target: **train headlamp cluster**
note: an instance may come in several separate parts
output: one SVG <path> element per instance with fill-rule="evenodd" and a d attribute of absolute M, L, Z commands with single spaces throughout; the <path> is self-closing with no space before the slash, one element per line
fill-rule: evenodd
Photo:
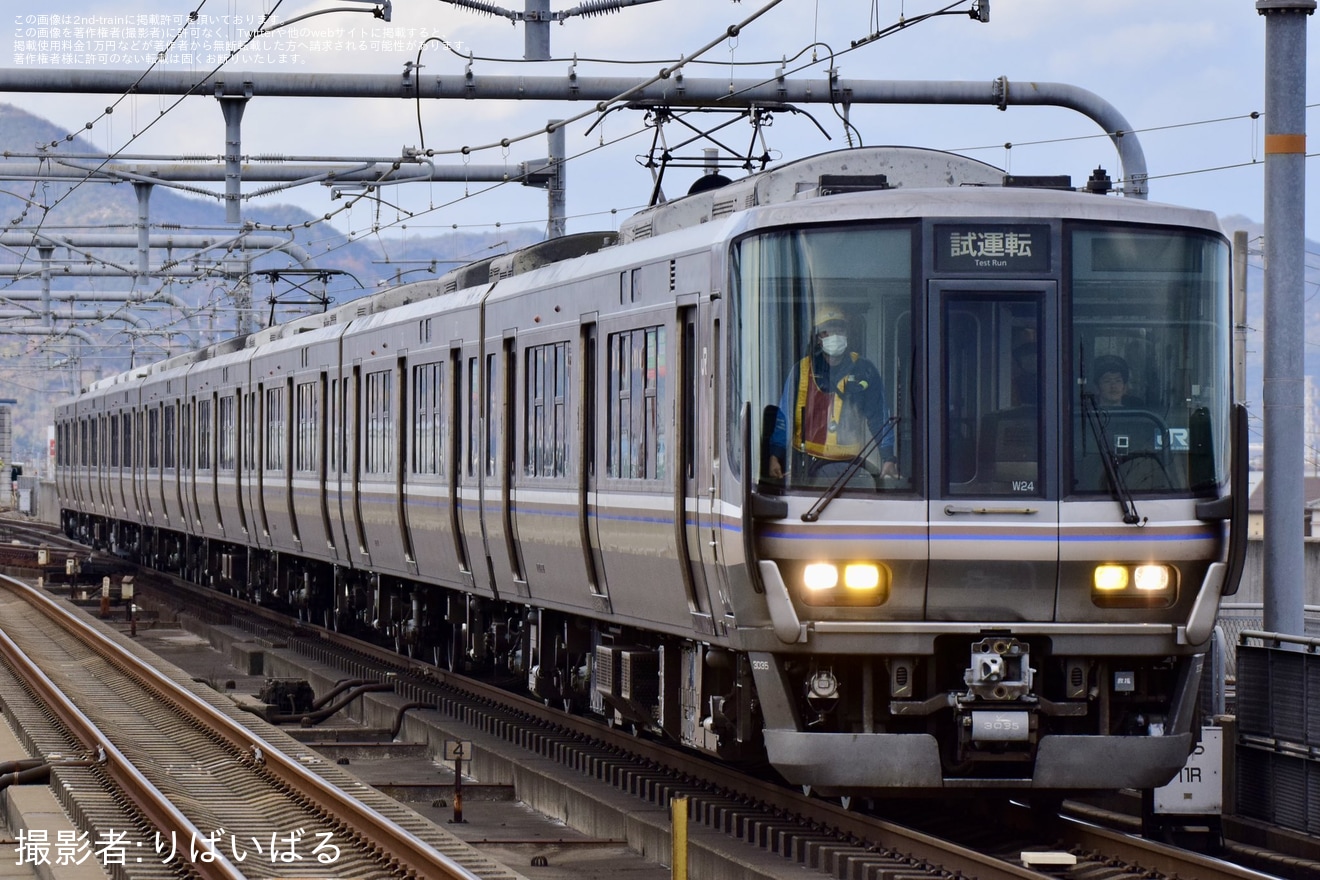
<path fill-rule="evenodd" d="M 803 600 L 809 605 L 880 605 L 888 598 L 889 574 L 887 567 L 874 562 L 857 561 L 844 563 L 826 562 L 815 562 L 805 565 L 802 570 Z"/>
<path fill-rule="evenodd" d="M 1171 605 L 1176 597 L 1176 572 L 1171 566 L 1160 564 L 1135 564 L 1103 563 L 1094 568 L 1092 596 L 1096 603 L 1105 606 L 1126 606 L 1157 607 Z"/>

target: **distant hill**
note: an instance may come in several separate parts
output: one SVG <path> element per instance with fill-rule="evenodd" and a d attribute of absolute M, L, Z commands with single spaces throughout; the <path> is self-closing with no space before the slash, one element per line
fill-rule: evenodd
<path fill-rule="evenodd" d="M 139 200 L 131 183 L 89 182 L 83 185 L 10 181 L 0 184 L 0 215 L 10 246 L 0 248 L 0 298 L 0 360 L 0 397 L 19 401 L 12 411 L 15 460 L 33 462 L 42 457 L 53 404 L 88 382 L 196 345 L 195 332 L 199 326 L 205 340 L 230 336 L 237 323 L 229 281 L 219 276 L 198 281 L 115 277 L 97 262 L 130 268 L 136 266 L 136 250 L 89 247 L 70 253 L 60 246 L 51 254 L 60 266 L 71 259 L 84 274 L 55 272 L 50 284 L 57 321 L 47 328 L 40 313 L 40 252 L 11 242 L 32 230 L 74 242 L 86 234 L 135 235 Z M 433 259 L 437 276 L 450 269 L 454 257 L 473 259 L 534 243 L 543 237 L 544 229 L 507 227 L 489 233 L 455 232 L 436 237 L 380 235 L 353 241 L 317 217 L 295 206 L 255 201 L 243 206 L 244 221 L 285 229 L 305 249 L 316 269 L 334 272 L 325 288 L 332 302 L 342 303 L 377 289 L 377 280 L 408 271 L 407 282 L 427 277 Z M 80 136 L 70 139 L 53 122 L 0 102 L 0 166 L 37 163 L 38 157 L 93 167 L 103 150 Z M 160 184 L 151 187 L 148 219 L 153 233 L 208 234 L 220 242 L 238 231 L 226 223 L 222 203 Z M 162 294 L 170 301 L 200 310 L 198 318 L 184 318 L 174 307 L 136 305 L 127 313 L 121 303 L 129 291 Z M 252 285 L 253 307 L 259 323 L 266 323 L 269 297 L 291 291 L 289 285 L 258 278 Z M 289 255 L 274 253 L 253 259 L 253 271 L 297 267 Z M 189 266 L 189 248 L 152 252 L 153 265 L 171 257 Z M 217 248 L 203 259 L 232 259 L 238 256 Z M 72 336 L 51 335 L 71 327 Z M 203 187 L 219 192 L 219 184 Z"/>

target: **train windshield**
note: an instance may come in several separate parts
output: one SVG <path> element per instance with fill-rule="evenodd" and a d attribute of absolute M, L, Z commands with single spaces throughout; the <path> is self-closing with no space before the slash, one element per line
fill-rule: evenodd
<path fill-rule="evenodd" d="M 1203 234 L 1142 228 L 1089 226 L 1075 226 L 1069 235 L 1070 381 L 1064 385 L 1064 412 L 1072 412 L 1071 490 L 1075 494 L 1211 494 L 1227 478 L 1229 397 L 1228 249 L 1223 240 Z"/>
<path fill-rule="evenodd" d="M 774 232 L 743 240 L 735 253 L 738 301 L 751 310 L 744 315 L 744 357 L 753 387 L 753 436 L 759 438 L 758 474 L 768 485 L 811 490 L 837 486 L 848 492 L 911 490 L 913 474 L 912 377 L 912 310 L 914 278 L 914 227 L 851 226 Z"/>
<path fill-rule="evenodd" d="M 851 494 L 904 493 L 949 499 L 1108 497 L 1119 498 L 1213 496 L 1227 477 L 1230 389 L 1228 356 L 1228 249 L 1222 238 L 1202 230 L 1079 221 L 1036 222 L 1012 230 L 1020 241 L 1029 233 L 1035 248 L 1014 261 L 959 262 L 921 259 L 961 225 L 944 220 L 775 230 L 748 236 L 732 252 L 738 347 L 731 403 L 751 405 L 752 471 L 765 491 Z"/>

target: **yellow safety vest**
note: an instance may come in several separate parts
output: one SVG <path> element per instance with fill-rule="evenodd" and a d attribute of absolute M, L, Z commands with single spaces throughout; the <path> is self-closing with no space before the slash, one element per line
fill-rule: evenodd
<path fill-rule="evenodd" d="M 840 430 L 843 420 L 843 391 L 851 372 L 837 383 L 837 394 L 828 394 L 832 398 L 827 422 L 821 426 L 818 414 L 812 437 L 804 437 L 804 426 L 814 411 L 809 406 L 812 396 L 827 394 L 817 386 L 812 373 L 811 356 L 803 358 L 799 365 L 799 378 L 797 398 L 794 411 L 795 420 L 793 444 L 795 449 L 815 457 L 830 460 L 848 460 L 857 455 L 863 446 L 860 430 L 843 433 L 853 435 L 840 440 Z M 853 352 L 849 354 L 854 364 L 860 359 L 859 353 Z M 822 437 L 819 432 L 821 427 L 825 429 Z"/>

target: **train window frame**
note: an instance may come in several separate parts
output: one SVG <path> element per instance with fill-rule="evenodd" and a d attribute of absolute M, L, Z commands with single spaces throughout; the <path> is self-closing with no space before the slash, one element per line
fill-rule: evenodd
<path fill-rule="evenodd" d="M 1065 395 L 1063 424 L 1066 447 L 1065 484 L 1073 497 L 1092 499 L 1107 497 L 1114 491 L 1084 452 L 1099 430 L 1116 435 L 1106 441 L 1125 444 L 1116 463 L 1123 465 L 1124 488 L 1137 497 L 1213 497 L 1229 478 L 1231 393 L 1229 352 L 1229 289 L 1228 242 L 1222 235 L 1198 227 L 1072 220 L 1065 223 L 1062 237 L 1065 265 L 1063 371 L 1080 393 Z M 1114 410 L 1094 408 L 1094 420 L 1085 401 L 1088 389 L 1094 402 L 1095 360 L 1104 355 L 1120 355 L 1128 369 L 1131 394 L 1141 396 L 1132 406 Z M 1139 256 L 1117 257 L 1120 242 Z M 1137 257 L 1162 258 L 1164 265 L 1146 265 Z M 1153 438 L 1149 450 L 1137 442 L 1149 432 Z M 1120 310 L 1124 303 L 1134 304 L 1128 313 Z"/>
<path fill-rule="evenodd" d="M 99 466 L 100 462 L 99 457 L 99 417 L 93 416 L 89 421 L 89 442 L 90 466 L 94 468 Z"/>
<path fill-rule="evenodd" d="M 482 373 L 479 368 L 479 360 L 475 354 L 466 358 L 467 400 L 466 414 L 467 422 L 466 476 L 471 479 L 476 478 L 478 473 L 478 461 L 483 447 L 479 431 L 482 420 L 479 416 L 481 403 L 481 381 Z"/>
<path fill-rule="evenodd" d="M 235 471 L 239 458 L 236 452 L 236 416 L 239 406 L 237 393 L 220 395 L 217 402 L 217 438 L 218 444 L 216 462 L 219 471 L 231 472 Z"/>
<path fill-rule="evenodd" d="M 160 421 L 161 406 L 158 404 L 150 406 L 147 411 L 147 423 L 146 466 L 148 470 L 158 470 L 160 466 Z"/>
<path fill-rule="evenodd" d="M 257 469 L 257 431 L 258 391 L 248 391 L 243 394 L 242 411 L 240 415 L 241 434 L 240 439 L 241 448 L 240 455 L 243 473 L 254 473 Z"/>
<path fill-rule="evenodd" d="M 523 447 L 523 472 L 526 477 L 556 478 L 566 476 L 569 457 L 567 421 L 569 383 L 570 343 L 564 339 L 552 342 L 527 346 L 524 353 L 525 401 Z"/>
<path fill-rule="evenodd" d="M 606 477 L 617 480 L 663 481 L 668 477 L 668 440 L 662 415 L 668 399 L 668 327 L 663 323 L 608 332 L 606 347 Z"/>
<path fill-rule="evenodd" d="M 770 447 L 789 426 L 780 416 L 786 382 L 813 344 L 811 316 L 820 305 L 833 304 L 845 309 L 849 326 L 849 346 L 879 369 L 891 421 L 900 478 L 865 484 L 864 478 L 853 479 L 841 490 L 847 494 L 922 495 L 925 462 L 920 439 L 925 430 L 916 405 L 925 370 L 917 353 L 922 352 L 925 322 L 912 320 L 922 285 L 933 277 L 922 262 L 923 220 L 902 218 L 768 227 L 750 232 L 730 242 L 729 260 L 730 318 L 733 323 L 724 364 L 729 369 L 725 409 L 729 426 L 742 424 L 744 408 L 750 403 L 751 461 L 741 462 L 740 431 L 726 431 L 729 460 L 740 465 L 731 469 L 740 479 L 744 469 L 764 493 L 820 494 L 821 479 L 799 479 L 770 476 Z M 876 234 L 886 237 L 874 247 L 855 251 L 875 255 L 887 271 L 815 276 L 803 268 L 804 261 L 827 257 L 830 248 L 804 253 L 795 245 L 799 240 L 842 233 Z"/>
<path fill-rule="evenodd" d="M 444 472 L 445 460 L 445 434 L 444 429 L 445 415 L 444 360 L 438 360 L 411 365 L 412 380 L 411 385 L 413 418 L 411 428 L 412 437 L 410 470 L 413 475 L 438 476 Z M 430 319 L 426 319 L 426 325 L 429 332 Z"/>
<path fill-rule="evenodd" d="M 320 432 L 320 418 L 321 414 L 319 380 L 314 380 L 297 383 L 294 388 L 295 400 L 294 424 L 295 428 L 294 463 L 294 471 L 300 473 L 315 473 L 319 471 Z"/>
<path fill-rule="evenodd" d="M 484 388 L 484 426 L 486 458 L 484 468 L 485 477 L 492 478 L 496 476 L 500 451 L 500 430 L 496 420 L 503 411 L 502 402 L 503 395 L 496 395 L 495 390 L 499 381 L 500 359 L 496 352 L 489 351 L 485 353 L 484 378 L 483 384 Z"/>
<path fill-rule="evenodd" d="M 363 407 L 364 411 L 363 462 L 363 473 L 377 476 L 392 474 L 394 469 L 395 428 L 393 414 L 393 370 L 389 368 L 367 372 L 364 377 Z"/>
<path fill-rule="evenodd" d="M 930 409 L 940 422 L 931 426 L 932 436 L 939 439 L 938 497 L 942 499 L 995 498 L 1023 498 L 1046 500 L 1054 497 L 1052 460 L 1046 430 L 1053 417 L 1045 402 L 1049 383 L 1039 370 L 1041 344 L 1053 338 L 1049 330 L 1057 296 L 1054 280 L 937 280 L 931 285 L 932 307 L 938 309 L 939 336 L 932 376 L 938 377 L 939 402 Z M 1028 338 L 1036 344 L 1036 383 L 1030 402 L 1022 402 L 1022 390 L 1013 371 L 1012 352 Z"/>
<path fill-rule="evenodd" d="M 197 435 L 196 452 L 196 470 L 208 472 L 212 470 L 212 457 L 211 453 L 212 433 L 212 399 L 208 397 L 196 399 L 196 431 Z"/>
<path fill-rule="evenodd" d="M 193 415 L 193 405 L 191 401 L 179 402 L 179 467 L 186 471 L 192 471 L 194 464 L 193 456 L 194 440 L 192 419 Z"/>
<path fill-rule="evenodd" d="M 121 428 L 123 432 L 122 466 L 132 469 L 134 465 L 133 455 L 134 427 L 134 414 L 131 408 L 122 412 L 122 419 Z"/>
<path fill-rule="evenodd" d="M 284 384 L 266 388 L 264 399 L 265 410 L 263 414 L 265 426 L 264 470 L 273 473 L 282 473 L 286 467 L 285 454 L 285 445 L 287 441 L 286 397 Z"/>
<path fill-rule="evenodd" d="M 178 457 L 177 453 L 178 431 L 178 417 L 177 402 L 171 401 L 162 405 L 162 436 L 161 465 L 166 471 L 171 471 L 177 468 Z"/>

